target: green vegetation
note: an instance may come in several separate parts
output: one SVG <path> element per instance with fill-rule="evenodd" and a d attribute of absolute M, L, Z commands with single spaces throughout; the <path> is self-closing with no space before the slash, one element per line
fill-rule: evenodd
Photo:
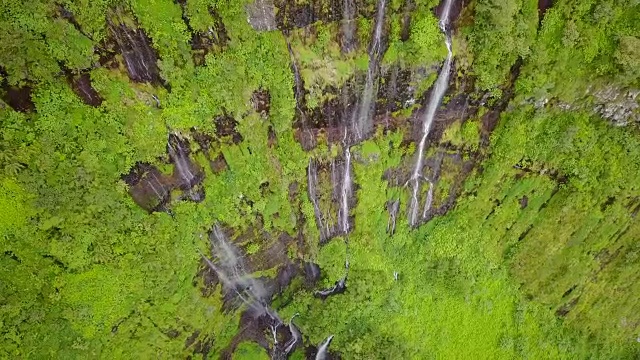
<path fill-rule="evenodd" d="M 238 338 L 241 312 L 226 308 L 220 286 L 209 283 L 199 254 L 208 252 L 208 232 L 217 221 L 251 260 L 262 259 L 253 275 L 275 279 L 282 264 L 268 263 L 278 256 L 320 264 L 323 278 L 311 288 L 298 276 L 271 303 L 284 320 L 294 315 L 307 345 L 316 345 L 333 333 L 332 349 L 348 359 L 473 358 L 635 359 L 640 355 L 640 282 L 640 226 L 636 218 L 640 207 L 640 139 L 636 125 L 616 128 L 593 112 L 591 95 L 604 88 L 637 90 L 640 84 L 640 6 L 637 2 L 558 0 L 540 21 L 536 0 L 474 0 L 462 10 L 454 38 L 457 76 L 452 76 L 446 114 L 435 120 L 443 133 L 426 152 L 428 176 L 438 171 L 433 207 L 445 206 L 450 195 L 457 195 L 456 204 L 415 230 L 409 227 L 405 216 L 410 194 L 404 184 L 413 164 L 416 146 L 409 118 L 420 103 L 392 113 L 392 128 L 378 127 L 372 137 L 352 147 L 357 200 L 352 210 L 354 231 L 320 246 L 313 205 L 307 194 L 307 166 L 312 156 L 324 164 L 343 153 L 341 146 L 327 143 L 327 128 L 320 131 L 318 146 L 306 153 L 299 143 L 299 130 L 289 43 L 305 84 L 308 107 L 316 110 L 369 68 L 367 50 L 374 22 L 358 15 L 358 49 L 351 54 L 341 53 L 340 22 L 320 20 L 304 28 L 282 31 L 256 32 L 247 21 L 244 0 L 9 1 L 0 12 L 0 179 L 0 358 L 218 358 L 234 343 L 233 359 L 268 359 L 269 353 L 255 342 Z M 424 77 L 398 80 L 410 98 L 424 94 L 446 52 L 433 9 L 437 1 L 414 1 L 407 40 L 400 40 L 407 1 L 389 1 L 387 18 L 388 48 L 381 65 L 385 71 L 394 66 Z M 167 136 L 176 131 L 189 140 L 191 157 L 204 171 L 202 202 L 176 200 L 187 192 L 176 189 L 166 211 L 149 212 L 136 205 L 124 178 L 137 163 L 148 163 L 170 177 L 175 167 L 167 161 Z M 159 83 L 133 82 L 127 77 L 128 61 L 116 45 L 111 21 L 144 31 L 158 57 Z M 207 48 L 203 64 L 194 64 L 191 30 L 201 35 L 224 30 L 229 42 Z M 330 170 L 318 171 L 320 208 L 337 222 Z M 320 300 L 312 290 L 331 286 L 344 275 L 345 255 L 350 263 L 346 293 Z M 94 107 L 83 102 L 77 79 L 85 74 L 103 101 Z M 387 232 L 389 202 L 400 199 L 396 233 Z M 491 135 L 487 125 L 501 100 L 510 100 Z M 33 103 L 33 110 L 13 109 L 17 89 L 23 90 L 20 100 Z M 260 108 L 257 94 L 268 94 L 268 111 Z M 367 1 L 361 12 L 373 13 L 376 1 Z M 468 101 L 462 109 L 453 99 L 461 95 Z M 299 348 L 290 359 L 304 359 L 304 350 Z M 238 124 L 221 130 L 227 118 Z M 325 11 L 330 1 L 319 1 Z"/>
<path fill-rule="evenodd" d="M 264 349 L 256 344 L 255 343 L 243 342 L 238 347 L 234 353 L 233 358 L 235 360 L 244 360 L 242 359 L 252 360 L 254 359 L 259 360 L 270 359 L 268 355 Z"/>

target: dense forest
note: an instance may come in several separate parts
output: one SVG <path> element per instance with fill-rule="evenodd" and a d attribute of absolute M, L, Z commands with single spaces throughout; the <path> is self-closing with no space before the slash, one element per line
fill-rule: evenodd
<path fill-rule="evenodd" d="M 640 357 L 640 56 L 640 1 L 628 0 L 6 0 L 0 10 L 0 338 L 0 358 L 329 359 L 636 359 Z"/>

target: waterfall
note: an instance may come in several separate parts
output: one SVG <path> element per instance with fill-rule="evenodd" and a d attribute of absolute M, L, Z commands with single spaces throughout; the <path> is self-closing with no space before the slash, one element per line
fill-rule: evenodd
<path fill-rule="evenodd" d="M 155 172 L 151 171 L 149 175 L 152 179 L 147 178 L 147 182 L 150 187 L 157 197 L 160 202 L 162 202 L 167 194 L 168 194 L 168 190 L 166 189 L 162 183 L 158 178 Z M 158 186 L 157 188 L 154 184 L 154 181 Z M 159 186 L 160 190 L 157 190 Z"/>
<path fill-rule="evenodd" d="M 175 171 L 180 179 L 182 180 L 182 185 L 187 188 L 192 186 L 196 176 L 192 170 L 190 161 L 188 157 L 189 155 L 189 149 L 184 147 L 183 143 L 177 135 L 173 134 L 169 136 L 168 147 L 168 152 L 171 159 L 175 166 Z"/>
<path fill-rule="evenodd" d="M 419 200 L 419 195 L 420 185 L 423 177 L 422 170 L 424 159 L 424 152 L 427 139 L 432 126 L 436 111 L 447 89 L 452 62 L 452 56 L 451 34 L 448 28 L 449 22 L 449 16 L 452 0 L 445 0 L 444 6 L 439 24 L 441 30 L 445 36 L 445 42 L 448 53 L 447 57 L 439 74 L 430 96 L 426 111 L 423 118 L 423 130 L 421 139 L 418 146 L 416 163 L 411 177 L 409 181 L 412 185 L 412 194 L 408 213 L 410 225 L 414 226 L 418 224 Z M 430 192 L 432 197 L 433 188 L 431 185 Z M 430 207 L 430 200 L 428 202 Z"/>
<path fill-rule="evenodd" d="M 357 141 L 362 140 L 372 129 L 373 121 L 372 117 L 374 113 L 375 103 L 373 98 L 377 77 L 377 70 L 381 56 L 383 51 L 382 36 L 386 3 L 386 0 L 379 0 L 378 4 L 375 28 L 372 37 L 372 41 L 369 50 L 369 64 L 366 79 L 365 86 L 353 124 L 354 133 Z"/>
<path fill-rule="evenodd" d="M 423 218 L 426 217 L 427 213 L 431 208 L 433 201 L 434 183 L 431 181 L 429 181 L 429 187 L 426 200 L 425 205 L 422 216 Z"/>
<path fill-rule="evenodd" d="M 387 227 L 387 231 L 391 236 L 395 233 L 397 214 L 399 210 L 400 201 L 398 199 L 388 203 L 387 206 L 389 214 L 389 217 Z"/>
<path fill-rule="evenodd" d="M 369 63 L 365 86 L 356 111 L 352 117 L 353 140 L 349 139 L 349 133 L 346 127 L 343 145 L 345 162 L 340 194 L 340 207 L 338 219 L 338 225 L 341 232 L 346 234 L 350 231 L 349 216 L 349 200 L 352 195 L 352 186 L 350 140 L 357 142 L 365 138 L 372 128 L 375 103 L 373 98 L 377 77 L 377 69 L 383 48 L 382 43 L 382 29 L 383 29 L 386 0 L 378 0 L 376 23 L 369 51 Z"/>
<path fill-rule="evenodd" d="M 287 354 L 291 353 L 292 351 L 295 347 L 302 339 L 302 335 L 299 330 L 295 325 L 292 320 L 299 314 L 295 313 L 292 317 L 289 322 L 289 332 L 290 332 L 292 336 L 291 340 L 286 343 L 285 346 L 284 353 Z"/>
<path fill-rule="evenodd" d="M 330 234 L 327 224 L 326 228 L 323 219 L 323 215 L 320 209 L 318 198 L 316 191 L 316 186 L 318 185 L 317 174 L 317 166 L 315 161 L 310 157 L 307 174 L 308 178 L 307 177 L 308 185 L 308 195 L 312 203 L 314 210 L 315 217 L 320 234 L 320 241 L 323 242 L 329 238 Z"/>
<path fill-rule="evenodd" d="M 327 356 L 328 350 L 328 348 L 334 336 L 335 335 L 330 335 L 319 347 L 316 355 L 315 360 L 325 360 Z"/>
<path fill-rule="evenodd" d="M 305 110 L 306 109 L 304 83 L 290 42 L 289 37 L 285 37 L 291 61 L 291 66 L 294 76 L 294 82 L 295 86 L 294 97 L 295 98 L 297 114 L 299 114 L 301 122 L 302 138 L 301 144 L 305 150 L 309 150 L 316 145 L 316 140 L 314 135 L 311 131 L 307 122 Z"/>
<path fill-rule="evenodd" d="M 373 118 L 375 111 L 375 100 L 378 69 L 381 57 L 384 51 L 383 34 L 385 16 L 386 0 L 378 0 L 376 20 L 369 49 L 369 62 L 364 89 L 353 111 L 348 119 L 343 118 L 344 136 L 342 143 L 344 152 L 344 163 L 341 174 L 336 170 L 335 159 L 331 164 L 331 179 L 334 186 L 333 198 L 338 204 L 338 223 L 335 229 L 333 225 L 325 224 L 317 201 L 317 196 L 315 188 L 317 184 L 317 178 L 315 167 L 311 159 L 308 173 L 309 195 L 314 206 L 314 211 L 316 215 L 317 224 L 321 234 L 321 241 L 334 235 L 335 231 L 347 235 L 351 229 L 349 221 L 349 205 L 350 199 L 353 195 L 353 182 L 351 170 L 352 156 L 350 146 L 363 140 L 373 130 Z M 355 11 L 354 0 L 344 0 L 344 14 L 343 35 L 350 35 L 350 30 L 344 28 Z"/>
<path fill-rule="evenodd" d="M 343 0 L 343 17 L 341 31 L 342 29 L 342 50 L 346 55 L 354 50 L 356 46 L 355 39 L 355 15 L 356 11 L 355 4 L 355 0 Z"/>
<path fill-rule="evenodd" d="M 211 252 L 214 258 L 210 259 L 202 254 L 203 258 L 207 264 L 216 274 L 227 290 L 232 292 L 249 308 L 255 311 L 256 316 L 267 315 L 281 325 L 282 322 L 274 311 L 269 308 L 266 304 L 268 294 L 262 283 L 249 275 L 245 269 L 244 259 L 239 250 L 232 244 L 228 240 L 218 224 L 216 224 L 210 234 Z"/>
<path fill-rule="evenodd" d="M 342 181 L 341 191 L 340 196 L 340 206 L 338 220 L 338 224 L 340 231 L 346 234 L 350 231 L 349 218 L 349 199 L 352 195 L 352 183 L 350 167 L 351 165 L 351 155 L 350 148 L 346 146 L 345 152 L 345 156 L 344 173 Z"/>
<path fill-rule="evenodd" d="M 119 49 L 125 63 L 130 79 L 137 82 L 158 82 L 161 80 L 159 76 L 159 70 L 156 63 L 157 55 L 154 50 L 150 45 L 150 40 L 143 30 L 139 29 L 135 21 L 133 22 L 134 28 L 129 27 L 128 22 L 123 19 L 122 9 L 115 10 L 113 19 L 108 20 L 109 28 Z"/>

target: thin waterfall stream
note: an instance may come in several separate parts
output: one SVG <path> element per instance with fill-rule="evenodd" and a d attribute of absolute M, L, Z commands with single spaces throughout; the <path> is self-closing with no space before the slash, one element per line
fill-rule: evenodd
<path fill-rule="evenodd" d="M 352 194 L 351 156 L 350 145 L 362 141 L 373 128 L 373 116 L 375 109 L 375 101 L 374 97 L 376 88 L 378 69 L 379 64 L 383 51 L 382 39 L 386 2 L 386 0 L 379 0 L 377 6 L 376 26 L 373 33 L 372 40 L 369 50 L 369 64 L 366 77 L 365 86 L 356 111 L 352 114 L 351 125 L 352 132 L 350 135 L 347 127 L 345 127 L 345 132 L 343 141 L 345 162 L 340 194 L 340 207 L 338 219 L 338 225 L 341 232 L 346 234 L 350 231 L 349 216 L 349 200 Z"/>
<path fill-rule="evenodd" d="M 433 183 L 429 180 L 430 185 L 425 207 L 421 217 L 419 219 L 419 198 L 420 186 L 423 180 L 422 170 L 424 163 L 424 153 L 427 140 L 435 117 L 436 111 L 440 104 L 448 87 L 448 83 L 453 58 L 451 33 L 449 29 L 449 15 L 451 8 L 452 0 L 445 0 L 445 2 L 439 24 L 441 30 L 445 36 L 445 42 L 448 53 L 429 98 L 427 109 L 423 117 L 422 136 L 418 146 L 416 163 L 411 177 L 409 181 L 412 186 L 412 193 L 408 211 L 409 224 L 415 227 L 424 216 L 431 206 L 433 194 Z"/>
<path fill-rule="evenodd" d="M 356 11 L 355 6 L 355 0 L 343 0 L 343 16 L 341 29 L 342 33 L 342 51 L 346 54 L 351 52 L 355 50 L 356 45 L 355 34 L 355 27 L 356 29 L 355 20 Z"/>

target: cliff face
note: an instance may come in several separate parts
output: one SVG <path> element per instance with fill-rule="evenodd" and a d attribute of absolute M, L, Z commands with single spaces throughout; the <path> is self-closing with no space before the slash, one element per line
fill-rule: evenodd
<path fill-rule="evenodd" d="M 587 1 L 578 6 L 563 2 L 511 0 L 490 1 L 360 0 L 157 1 L 152 4 L 131 0 L 117 5 L 100 1 L 83 5 L 52 2 L 10 2 L 0 18 L 8 30 L 0 38 L 8 48 L 0 57 L 0 118 L 2 122 L 0 204 L 7 213 L 0 223 L 3 246 L 0 277 L 4 335 L 0 355 L 45 357 L 53 351 L 68 357 L 200 356 L 207 357 L 335 358 L 516 357 L 635 357 L 640 323 L 637 274 L 640 149 L 637 58 L 640 4 L 623 8 L 612 1 Z"/>

